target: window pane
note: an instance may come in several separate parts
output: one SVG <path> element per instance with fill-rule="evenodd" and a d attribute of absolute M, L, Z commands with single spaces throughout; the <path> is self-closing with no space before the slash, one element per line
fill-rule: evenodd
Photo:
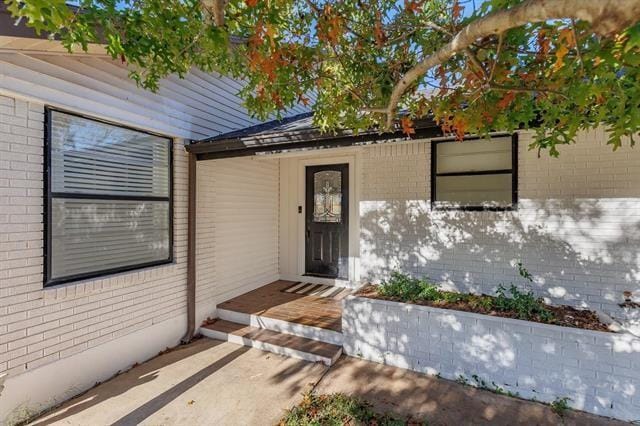
<path fill-rule="evenodd" d="M 488 140 L 479 140 L 456 142 L 439 143 L 437 146 L 437 173 L 467 172 L 472 171 L 503 170 L 507 170 L 512 168 L 512 144 L 511 137 L 501 137 Z"/>
<path fill-rule="evenodd" d="M 50 275 L 51 279 L 141 264 L 169 259 L 169 202 L 88 200 L 56 198 L 52 200 L 52 258 Z"/>
<path fill-rule="evenodd" d="M 494 175 L 456 176 L 440 176 L 436 178 L 436 201 L 449 202 L 456 204 L 469 206 L 494 205 L 501 206 L 510 205 L 512 202 L 512 174 L 496 174 Z"/>
<path fill-rule="evenodd" d="M 314 222 L 324 222 L 337 223 L 341 222 L 342 182 L 342 173 L 339 171 L 322 171 L 314 174 Z"/>
<path fill-rule="evenodd" d="M 52 188 L 54 192 L 140 196 L 150 196 L 169 197 L 169 143 L 167 139 L 55 111 L 51 111 L 51 143 Z"/>

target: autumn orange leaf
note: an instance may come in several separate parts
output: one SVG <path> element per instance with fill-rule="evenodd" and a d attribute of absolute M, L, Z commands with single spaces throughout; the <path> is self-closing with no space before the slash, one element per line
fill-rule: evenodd
<path fill-rule="evenodd" d="M 468 125 L 467 120 L 463 117 L 459 116 L 455 116 L 451 121 L 449 127 L 449 131 L 455 132 L 456 138 L 459 141 L 463 140 L 464 136 L 465 136 Z"/>
<path fill-rule="evenodd" d="M 333 8 L 330 4 L 326 4 L 323 9 L 323 13 L 318 23 L 318 38 L 324 41 L 327 41 L 335 45 L 343 33 L 344 22 L 343 18 L 336 13 L 333 12 Z"/>
<path fill-rule="evenodd" d="M 464 6 L 461 6 L 458 0 L 455 0 L 452 9 L 452 15 L 454 20 L 455 20 L 459 19 L 462 14 L 463 9 L 464 11 Z"/>
<path fill-rule="evenodd" d="M 376 20 L 374 26 L 374 35 L 376 40 L 376 44 L 379 48 L 380 47 L 384 46 L 385 41 L 386 43 L 387 38 L 383 29 L 380 12 L 376 12 Z"/>
<path fill-rule="evenodd" d="M 249 7 L 256 7 L 258 4 L 259 0 L 245 0 L 246 5 Z"/>
<path fill-rule="evenodd" d="M 509 106 L 513 101 L 515 98 L 516 94 L 512 91 L 508 91 L 503 97 L 503 98 L 498 101 L 496 105 L 497 105 L 498 109 L 503 110 Z"/>
<path fill-rule="evenodd" d="M 304 106 L 308 106 L 310 102 L 309 98 L 308 98 L 301 94 L 298 98 L 298 102 L 302 103 Z"/>
<path fill-rule="evenodd" d="M 414 1 L 406 0 L 404 1 L 405 9 L 413 14 L 417 14 L 421 12 L 422 6 L 422 1 Z"/>
<path fill-rule="evenodd" d="M 560 45 L 556 51 L 555 55 L 556 57 L 556 62 L 554 63 L 553 70 L 557 71 L 564 66 L 564 58 L 570 50 L 564 45 Z"/>
<path fill-rule="evenodd" d="M 553 70 L 556 71 L 564 66 L 564 58 L 568 53 L 570 48 L 576 47 L 576 42 L 573 30 L 570 28 L 565 28 L 560 30 L 558 38 L 559 45 L 557 49 L 555 54 L 556 58 L 556 62 L 554 63 Z"/>
<path fill-rule="evenodd" d="M 571 48 L 575 47 L 576 43 L 574 32 L 571 28 L 565 28 L 561 30 L 560 29 L 559 38 L 558 36 L 559 41 L 563 41 L 567 46 Z"/>
<path fill-rule="evenodd" d="M 261 45 L 264 41 L 264 25 L 262 21 L 258 21 L 255 26 L 255 30 L 253 34 L 249 37 L 249 46 L 254 47 Z"/>
<path fill-rule="evenodd" d="M 410 137 L 411 134 L 415 134 L 415 130 L 413 126 L 413 121 L 408 117 L 402 117 L 401 122 L 402 129 L 403 133 Z"/>
<path fill-rule="evenodd" d="M 550 39 L 546 37 L 546 31 L 544 30 L 539 30 L 537 36 L 537 43 L 539 48 L 538 51 L 538 57 L 540 58 L 546 55 L 547 55 L 550 50 Z"/>

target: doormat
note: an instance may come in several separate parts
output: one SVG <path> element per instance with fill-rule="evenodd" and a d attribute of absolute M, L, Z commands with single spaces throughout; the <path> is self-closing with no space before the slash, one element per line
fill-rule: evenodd
<path fill-rule="evenodd" d="M 310 295 L 320 297 L 335 297 L 339 295 L 344 291 L 349 291 L 348 289 L 329 285 L 305 283 L 301 282 L 297 282 L 290 286 L 281 290 L 282 292 L 289 293 L 304 295 Z"/>

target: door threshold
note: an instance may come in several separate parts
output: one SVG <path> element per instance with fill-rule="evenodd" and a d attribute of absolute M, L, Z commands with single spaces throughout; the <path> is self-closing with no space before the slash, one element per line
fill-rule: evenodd
<path fill-rule="evenodd" d="M 330 279 L 339 280 L 347 280 L 347 278 L 342 278 L 337 276 L 329 275 L 318 274 L 310 273 L 306 273 L 301 276 L 306 276 L 313 277 Z"/>

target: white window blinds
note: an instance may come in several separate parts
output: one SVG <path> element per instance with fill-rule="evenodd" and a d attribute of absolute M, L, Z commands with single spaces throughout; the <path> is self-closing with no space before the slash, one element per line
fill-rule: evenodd
<path fill-rule="evenodd" d="M 473 140 L 445 142 L 434 142 L 433 147 L 432 168 L 433 174 L 432 197 L 435 207 L 456 208 L 491 209 L 491 208 L 502 209 L 511 207 L 516 201 L 514 188 L 516 179 L 514 147 L 516 141 L 510 136 L 505 137 L 494 137 L 489 140 Z"/>
<path fill-rule="evenodd" d="M 171 261 L 170 155 L 171 143 L 169 139 L 49 109 L 48 144 L 49 165 L 48 172 L 49 185 L 47 234 L 47 285 Z"/>

